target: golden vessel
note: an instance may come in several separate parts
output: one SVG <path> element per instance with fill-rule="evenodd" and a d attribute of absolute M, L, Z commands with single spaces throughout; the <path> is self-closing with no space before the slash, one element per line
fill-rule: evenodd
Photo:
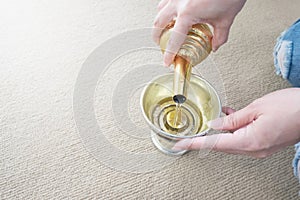
<path fill-rule="evenodd" d="M 200 76 L 192 74 L 190 77 L 190 82 L 187 94 L 188 98 L 181 106 L 181 119 L 180 124 L 174 127 L 172 117 L 177 114 L 176 104 L 173 100 L 173 73 L 170 73 L 154 78 L 144 89 L 141 95 L 140 104 L 141 102 L 141 109 L 144 117 L 151 130 L 151 137 L 154 145 L 164 153 L 174 155 L 180 155 L 186 152 L 185 150 L 181 151 L 177 151 L 172 149 L 176 142 L 182 139 L 204 135 L 209 131 L 209 127 L 205 123 L 220 116 L 221 109 L 221 105 L 219 97 L 212 85 L 202 78 Z"/>

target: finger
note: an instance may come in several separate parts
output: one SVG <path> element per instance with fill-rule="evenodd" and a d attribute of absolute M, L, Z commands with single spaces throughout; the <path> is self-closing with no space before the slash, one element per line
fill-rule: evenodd
<path fill-rule="evenodd" d="M 236 112 L 236 110 L 229 107 L 224 107 L 226 106 L 222 107 L 222 112 L 227 115 L 229 115 L 235 112 Z M 237 130 L 235 129 L 229 131 L 231 132 L 231 133 Z"/>
<path fill-rule="evenodd" d="M 163 30 L 168 24 L 168 23 L 172 21 L 175 16 L 175 10 L 170 6 L 165 6 L 157 15 L 154 21 L 154 28 L 152 32 L 152 36 L 154 41 L 158 44 L 159 44 L 159 40 Z"/>
<path fill-rule="evenodd" d="M 167 48 L 164 55 L 164 64 L 165 66 L 169 66 L 173 62 L 174 58 L 181 46 L 184 42 L 187 36 L 187 34 L 192 25 L 193 24 L 190 24 L 188 20 L 184 19 L 178 18 L 175 24 L 168 43 Z"/>
<path fill-rule="evenodd" d="M 238 154 L 251 156 L 257 158 L 263 158 L 279 150 L 278 148 L 265 150 L 264 148 L 260 148 L 257 144 L 257 138 L 253 138 L 255 134 L 254 135 L 254 131 L 258 131 L 254 128 L 257 127 L 253 122 L 247 126 L 237 130 L 234 134 L 221 134 L 199 137 L 190 139 L 186 139 L 182 140 L 175 144 L 172 150 L 211 150 L 223 152 L 233 154 Z"/>
<path fill-rule="evenodd" d="M 242 109 L 232 113 L 224 117 L 218 118 L 214 120 L 208 122 L 207 125 L 211 128 L 218 130 L 233 130 L 238 129 L 247 125 L 255 120 L 256 116 L 256 112 L 250 105 Z"/>
<path fill-rule="evenodd" d="M 229 107 L 224 107 L 226 106 L 222 107 L 222 112 L 226 114 L 227 115 L 231 114 L 235 112 L 236 112 L 236 110 Z"/>
<path fill-rule="evenodd" d="M 212 41 L 212 49 L 214 52 L 217 51 L 220 46 L 227 42 L 230 28 L 230 24 L 229 26 L 214 26 L 214 35 Z"/>
<path fill-rule="evenodd" d="M 200 137 L 196 137 L 191 139 L 185 139 L 178 142 L 177 142 L 173 148 L 173 150 L 211 150 L 224 152 L 229 153 L 243 154 L 245 152 L 243 149 L 243 143 L 244 143 L 240 135 L 229 134 L 223 133 L 224 134 L 219 134 Z"/>
<path fill-rule="evenodd" d="M 157 8 L 159 10 L 160 10 L 166 5 L 168 5 L 166 4 L 170 1 L 168 0 L 161 0 L 158 5 Z"/>

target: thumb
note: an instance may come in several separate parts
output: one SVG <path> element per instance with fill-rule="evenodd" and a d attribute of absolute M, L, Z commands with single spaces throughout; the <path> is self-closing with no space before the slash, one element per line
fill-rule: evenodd
<path fill-rule="evenodd" d="M 222 45 L 227 42 L 230 28 L 230 24 L 229 26 L 215 26 L 214 29 L 214 35 L 212 41 L 212 49 L 214 52 L 217 51 L 218 48 Z"/>
<path fill-rule="evenodd" d="M 256 114 L 255 110 L 251 109 L 251 106 L 248 106 L 240 110 L 230 114 L 224 117 L 218 118 L 208 122 L 207 125 L 211 128 L 218 130 L 235 130 L 243 127 L 247 125 L 252 122 L 256 118 Z"/>
<path fill-rule="evenodd" d="M 189 20 L 180 18 L 178 17 L 176 22 L 175 23 L 173 30 L 170 36 L 166 50 L 164 54 L 164 65 L 167 66 L 171 65 L 175 57 L 175 56 L 181 47 L 185 40 L 187 36 L 187 34 L 191 26 Z"/>

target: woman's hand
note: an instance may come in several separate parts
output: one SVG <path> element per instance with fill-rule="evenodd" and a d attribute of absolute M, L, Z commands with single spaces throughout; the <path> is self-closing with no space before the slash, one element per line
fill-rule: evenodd
<path fill-rule="evenodd" d="M 236 112 L 233 109 L 227 108 L 222 109 L 228 116 L 214 120 L 209 123 L 209 127 L 219 130 L 226 130 L 234 132 L 232 133 L 225 133 L 182 140 L 175 145 L 173 149 L 209 149 L 236 154 L 243 154 L 259 158 L 264 158 L 274 153 L 287 146 L 295 144 L 300 141 L 300 88 L 290 88 L 271 93 L 255 101 L 246 107 Z"/>
<path fill-rule="evenodd" d="M 169 66 L 173 61 L 175 55 L 178 51 L 183 43 L 186 35 L 193 24 L 202 23 L 207 23 L 213 26 L 214 30 L 214 36 L 212 42 L 212 48 L 215 52 L 220 46 L 226 42 L 228 37 L 229 31 L 235 17 L 242 8 L 246 1 L 247 0 L 162 0 L 157 7 L 159 11 L 155 19 L 154 24 L 153 39 L 158 43 L 162 31 L 170 21 L 171 22 L 176 17 L 176 22 L 174 27 L 174 31 L 170 38 L 170 40 L 164 56 L 164 65 Z"/>

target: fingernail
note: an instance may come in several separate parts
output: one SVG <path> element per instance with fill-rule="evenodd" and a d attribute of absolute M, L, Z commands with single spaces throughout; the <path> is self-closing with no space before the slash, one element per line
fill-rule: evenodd
<path fill-rule="evenodd" d="M 222 118 L 218 118 L 207 122 L 207 126 L 214 129 L 221 129 L 223 126 L 223 119 Z"/>
<path fill-rule="evenodd" d="M 212 51 L 215 52 L 216 52 L 218 48 L 214 47 L 212 47 Z"/>
<path fill-rule="evenodd" d="M 165 67 L 169 67 L 171 63 L 169 63 L 167 58 L 165 58 L 169 55 L 165 55 L 164 58 L 163 63 Z M 166 52 L 166 54 L 167 54 L 167 53 Z"/>
<path fill-rule="evenodd" d="M 162 9 L 161 8 L 162 2 L 160 2 L 157 7 L 158 10 Z"/>
<path fill-rule="evenodd" d="M 153 39 L 156 44 L 159 45 L 159 39 L 155 37 L 154 39 Z"/>
<path fill-rule="evenodd" d="M 172 150 L 177 151 L 182 150 L 186 150 L 191 146 L 192 142 L 192 140 L 190 139 L 183 139 L 176 143 L 172 149 Z"/>
<path fill-rule="evenodd" d="M 169 67 L 169 65 L 165 62 L 163 62 L 164 67 Z"/>

